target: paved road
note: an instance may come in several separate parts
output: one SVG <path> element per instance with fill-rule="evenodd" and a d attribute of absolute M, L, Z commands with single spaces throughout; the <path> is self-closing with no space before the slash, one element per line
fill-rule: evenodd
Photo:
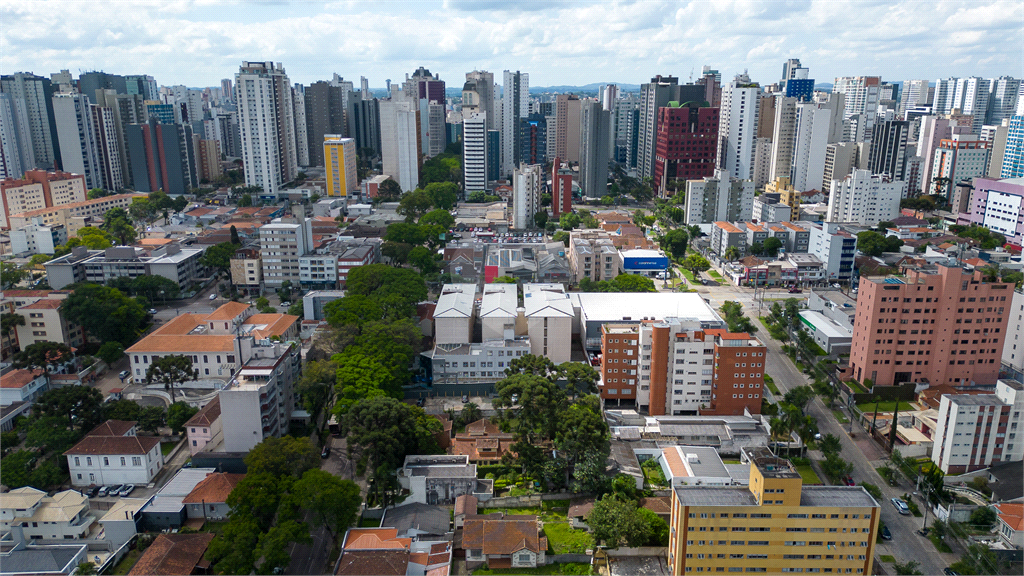
<path fill-rule="evenodd" d="M 924 518 L 899 515 L 888 499 L 914 491 L 906 482 L 895 488 L 889 487 L 874 469 L 882 465 L 881 459 L 885 458 L 885 452 L 867 437 L 865 430 L 858 424 L 841 425 L 820 398 L 816 398 L 808 405 L 807 414 L 816 419 L 819 431 L 823 435 L 832 434 L 840 438 L 842 445 L 842 457 L 853 464 L 852 476 L 857 483 L 866 482 L 879 486 L 883 494 L 880 504 L 882 521 L 888 526 L 894 537 L 892 541 L 876 547 L 877 555 L 886 554 L 894 556 L 901 561 L 916 560 L 921 563 L 920 570 L 925 574 L 941 574 L 942 570 L 957 559 L 954 554 L 940 554 L 928 539 L 914 533 L 922 527 Z M 781 343 L 768 337 L 766 331 L 762 329 L 760 334 L 769 351 L 766 361 L 766 373 L 771 376 L 782 394 L 794 387 L 809 383 L 809 379 L 797 370 L 795 366 L 781 350 Z M 757 323 L 757 313 L 747 309 L 747 315 Z M 851 425 L 856 435 L 856 442 L 849 434 Z M 811 453 L 817 459 L 823 458 L 820 453 Z M 858 444 L 868 444 L 863 450 Z"/>

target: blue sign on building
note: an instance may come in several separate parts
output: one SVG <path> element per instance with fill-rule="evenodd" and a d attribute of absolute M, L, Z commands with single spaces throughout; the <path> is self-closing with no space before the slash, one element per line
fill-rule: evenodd
<path fill-rule="evenodd" d="M 624 270 L 636 270 L 653 271 L 664 270 L 669 267 L 668 257 L 634 257 L 624 256 L 623 263 Z"/>

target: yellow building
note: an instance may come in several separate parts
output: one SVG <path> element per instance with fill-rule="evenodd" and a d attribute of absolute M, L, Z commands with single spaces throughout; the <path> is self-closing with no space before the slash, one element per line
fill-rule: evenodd
<path fill-rule="evenodd" d="M 799 220 L 799 216 L 801 199 L 801 193 L 792 186 L 788 177 L 778 177 L 774 182 L 770 182 L 765 185 L 764 192 L 767 194 L 775 193 L 780 195 L 780 203 L 787 205 L 791 208 L 791 214 L 790 221 L 795 221 Z"/>
<path fill-rule="evenodd" d="M 775 457 L 768 448 L 743 449 L 743 462 L 750 462 L 749 486 L 680 486 L 673 489 L 670 530 L 669 565 L 673 575 L 712 573 L 764 573 L 871 574 L 874 548 L 880 517 L 879 505 L 863 487 L 829 486 L 802 486 L 802 480 L 790 461 Z"/>
<path fill-rule="evenodd" d="M 334 134 L 324 134 L 324 154 L 326 173 L 327 197 L 346 197 L 350 191 L 356 190 L 358 186 L 356 150 L 356 144 L 354 138 L 347 138 Z"/>

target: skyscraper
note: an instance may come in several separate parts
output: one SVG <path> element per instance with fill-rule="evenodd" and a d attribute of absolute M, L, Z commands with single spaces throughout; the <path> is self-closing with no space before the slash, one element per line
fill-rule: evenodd
<path fill-rule="evenodd" d="M 281 63 L 267 62 L 243 62 L 235 77 L 236 95 L 241 133 L 242 155 L 246 184 L 250 186 L 260 186 L 267 193 L 276 194 L 281 185 L 294 179 L 298 172 L 294 127 L 294 111 L 289 80 Z"/>
<path fill-rule="evenodd" d="M 362 98 L 360 94 L 352 93 L 349 99 L 347 119 L 347 134 L 356 140 L 357 151 L 364 148 L 372 150 L 374 154 L 380 154 L 381 149 L 380 118 L 379 100 L 371 95 L 369 98 Z"/>
<path fill-rule="evenodd" d="M 357 158 L 356 144 L 354 139 L 346 138 L 339 134 L 329 134 L 324 136 L 322 147 L 325 160 L 325 174 L 328 197 L 347 197 L 349 193 L 358 189 Z"/>
<path fill-rule="evenodd" d="M 520 120 L 521 161 L 530 164 L 543 164 L 547 162 L 548 156 L 547 144 L 548 136 L 548 117 L 538 113 L 531 113 L 528 117 Z"/>
<path fill-rule="evenodd" d="M 569 163 L 580 162 L 580 127 L 581 101 L 577 96 L 569 94 L 560 94 L 556 97 L 555 106 L 556 126 L 555 147 L 554 154 Z"/>
<path fill-rule="evenodd" d="M 1024 177 L 1024 115 L 1015 115 L 1010 119 L 1007 140 L 1004 152 L 1000 177 L 1003 178 L 1017 178 Z"/>
<path fill-rule="evenodd" d="M 0 93 L 0 180 L 11 178 L 20 178 L 34 162 L 31 139 L 27 133 L 23 136 L 16 126 L 20 125 L 28 126 L 28 119 L 23 100 L 15 101 L 8 93 Z"/>
<path fill-rule="evenodd" d="M 462 103 L 464 116 L 468 116 L 473 113 L 482 112 L 486 114 L 487 130 L 497 129 L 498 122 L 494 106 L 495 101 L 494 88 L 494 77 L 492 73 L 485 71 L 474 71 L 466 73 L 466 81 L 463 87 L 463 99 Z"/>
<path fill-rule="evenodd" d="M 371 96 L 369 88 L 368 79 L 361 76 L 360 81 L 360 88 L 361 96 L 365 99 L 369 99 Z"/>
<path fill-rule="evenodd" d="M 609 160 L 607 143 L 610 131 L 610 112 L 606 110 L 600 101 L 587 99 L 581 102 L 580 131 L 580 180 L 584 195 L 591 197 L 598 197 L 605 196 L 608 192 L 608 164 Z"/>
<path fill-rule="evenodd" d="M 63 167 L 65 171 L 84 175 L 87 189 L 104 188 L 104 177 L 100 157 L 99 141 L 89 99 L 84 94 L 62 94 L 53 97 L 53 106 Z"/>
<path fill-rule="evenodd" d="M 154 192 L 160 190 L 173 195 L 184 194 L 199 185 L 198 165 L 202 160 L 197 161 L 192 130 L 190 126 L 172 123 L 162 123 L 155 116 L 142 123 L 125 126 L 128 156 L 134 181 L 134 189 L 141 192 Z"/>
<path fill-rule="evenodd" d="M 932 101 L 932 114 L 938 115 L 949 114 L 956 106 L 954 98 L 958 79 L 954 77 L 945 79 L 938 79 L 935 86 Z"/>
<path fill-rule="evenodd" d="M 855 170 L 852 174 L 841 180 L 833 180 L 828 206 L 828 222 L 856 223 L 865 226 L 873 227 L 882 221 L 888 221 L 898 216 L 900 200 L 905 195 L 906 183 L 902 181 L 891 181 L 883 175 L 873 175 L 867 170 Z"/>
<path fill-rule="evenodd" d="M 898 109 L 898 115 L 901 119 L 905 119 L 906 111 L 910 109 L 928 105 L 931 103 L 928 99 L 929 89 L 929 80 L 909 80 L 904 82 L 902 94 L 901 92 Z"/>
<path fill-rule="evenodd" d="M 91 102 L 95 97 L 96 90 L 112 89 L 118 94 L 127 94 L 127 86 L 125 77 L 118 75 L 110 74 L 100 71 L 80 73 L 78 84 L 79 92 L 89 97 Z"/>
<path fill-rule="evenodd" d="M 311 162 L 308 135 L 308 128 L 306 115 L 305 96 L 305 89 L 302 84 L 296 83 L 292 89 L 293 114 L 295 125 L 296 153 L 299 166 L 312 166 Z"/>
<path fill-rule="evenodd" d="M 991 81 L 991 91 L 986 124 L 998 125 L 1005 119 L 1009 119 L 1014 115 L 1020 100 L 1021 80 L 1004 76 Z"/>
<path fill-rule="evenodd" d="M 797 99 L 791 97 L 775 96 L 774 114 L 775 118 L 772 135 L 772 150 L 770 180 L 774 181 L 779 178 L 790 178 L 796 122 L 796 109 Z"/>
<path fill-rule="evenodd" d="M 641 92 L 638 140 L 635 166 L 639 177 L 654 177 L 654 161 L 656 150 L 658 112 L 660 108 L 666 106 L 669 101 L 678 101 L 678 79 L 671 76 L 664 77 L 659 75 L 652 78 L 649 83 L 641 85 Z"/>
<path fill-rule="evenodd" d="M 9 95 L 14 109 L 24 109 L 24 114 L 19 113 L 15 118 L 16 123 L 14 129 L 18 131 L 20 139 L 31 142 L 33 157 L 21 160 L 26 170 L 34 168 L 52 170 L 62 165 L 52 99 L 53 95 L 51 80 L 29 73 L 19 72 L 14 74 L 0 77 L 0 90 Z"/>
<path fill-rule="evenodd" d="M 823 190 L 822 179 L 825 167 L 825 161 L 832 110 L 820 104 L 809 102 L 799 102 L 796 107 L 793 154 L 791 165 L 791 181 L 794 188 L 801 192 L 814 189 Z"/>
<path fill-rule="evenodd" d="M 541 190 L 544 178 L 542 166 L 521 164 L 514 172 L 513 177 L 513 228 L 519 230 L 535 226 L 534 217 L 540 208 L 541 198 Z"/>
<path fill-rule="evenodd" d="M 662 196 L 666 195 L 669 181 L 698 179 L 714 175 L 719 123 L 719 108 L 703 107 L 702 103 L 690 102 L 684 104 L 671 102 L 666 106 L 659 109 L 654 176 L 652 184 L 655 192 Z"/>
<path fill-rule="evenodd" d="M 735 77 L 723 91 L 719 130 L 717 155 L 719 168 L 728 171 L 731 176 L 740 180 L 750 180 L 754 177 L 755 143 L 758 122 L 760 85 L 753 83 L 745 73 Z"/>
<path fill-rule="evenodd" d="M 318 81 L 305 88 L 304 94 L 306 129 L 310 164 L 314 166 L 324 166 L 323 145 L 325 134 L 339 134 L 351 136 L 346 127 L 345 100 L 344 88 L 325 81 Z"/>
<path fill-rule="evenodd" d="M 486 112 L 476 112 L 463 116 L 463 151 L 464 189 L 467 194 L 476 191 L 485 191 L 487 187 L 488 176 L 487 171 L 488 150 L 487 143 L 487 125 Z"/>
<path fill-rule="evenodd" d="M 555 219 L 559 219 L 561 215 L 572 211 L 572 190 L 573 172 L 567 167 L 563 167 L 560 158 L 555 157 L 552 163 L 552 182 L 551 186 L 553 215 Z"/>
<path fill-rule="evenodd" d="M 510 174 L 518 164 L 520 160 L 521 148 L 519 126 L 521 119 L 529 115 L 529 75 L 518 71 L 514 72 L 505 70 L 502 100 L 501 147 L 501 156 L 500 171 L 502 175 Z"/>
<path fill-rule="evenodd" d="M 396 91 L 392 99 L 380 102 L 380 117 L 382 172 L 396 181 L 403 191 L 412 191 L 419 185 L 419 165 L 421 150 L 421 141 L 418 128 L 419 122 L 419 111 L 415 100 L 407 100 L 401 93 Z"/>
<path fill-rule="evenodd" d="M 974 116 L 972 131 L 976 134 L 980 133 L 981 126 L 985 123 L 985 119 L 988 112 L 989 100 L 993 80 L 984 79 L 979 77 L 972 77 L 968 78 L 960 78 L 956 80 L 953 98 L 953 108 L 959 108 L 963 114 L 969 114 Z"/>
<path fill-rule="evenodd" d="M 905 180 L 905 162 L 909 125 L 908 121 L 884 121 L 875 126 L 867 169 L 873 174 L 883 174 L 892 180 Z"/>
<path fill-rule="evenodd" d="M 637 132 L 633 127 L 638 122 L 640 101 L 636 93 L 628 93 L 622 98 L 618 99 L 615 103 L 613 122 L 614 155 L 612 159 L 619 164 L 635 166 Z M 634 158 L 634 163 L 630 165 L 630 158 Z"/>
<path fill-rule="evenodd" d="M 845 94 L 845 103 L 844 120 L 848 120 L 855 115 L 861 115 L 857 122 L 863 125 L 863 137 L 870 141 L 875 121 L 880 96 L 881 78 L 877 76 L 858 76 L 856 77 L 839 77 L 835 79 L 833 92 Z M 858 134 L 862 131 L 858 130 Z"/>

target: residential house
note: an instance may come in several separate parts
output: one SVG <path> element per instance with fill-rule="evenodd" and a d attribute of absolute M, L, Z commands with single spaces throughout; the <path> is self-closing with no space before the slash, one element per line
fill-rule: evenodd
<path fill-rule="evenodd" d="M 452 441 L 450 454 L 468 456 L 470 462 L 483 464 L 500 462 L 503 455 L 508 452 L 514 441 L 514 434 L 502 432 L 497 426 L 487 419 L 483 418 L 467 425 L 464 432 L 457 433 Z"/>
<path fill-rule="evenodd" d="M 185 505 L 187 517 L 191 519 L 202 519 L 208 521 L 222 521 L 227 519 L 230 509 L 226 501 L 228 497 L 238 484 L 245 478 L 245 474 L 211 473 L 198 483 L 182 500 Z"/>
<path fill-rule="evenodd" d="M 995 505 L 998 513 L 999 524 L 998 529 L 1000 540 L 1010 547 L 1019 550 L 1024 547 L 1024 503 L 1019 502 L 1004 502 Z"/>
<path fill-rule="evenodd" d="M 450 541 L 452 537 L 451 520 L 451 512 L 445 508 L 419 503 L 402 504 L 394 507 L 387 508 L 381 521 L 381 526 L 397 529 L 397 538 L 410 538 L 414 541 Z"/>
<path fill-rule="evenodd" d="M 594 507 L 595 501 L 594 497 L 576 497 L 571 500 L 569 509 L 567 514 L 571 528 L 591 531 L 591 527 L 586 524 L 586 518 Z"/>
<path fill-rule="evenodd" d="M 536 516 L 530 515 L 505 516 L 499 513 L 488 515 L 467 516 L 464 522 L 462 546 L 466 553 L 467 568 L 472 569 L 486 563 L 490 569 L 526 568 L 535 568 L 546 563 L 545 556 L 548 545 L 546 536 L 541 536 L 541 525 Z"/>
<path fill-rule="evenodd" d="M 493 480 L 478 480 L 477 475 L 476 464 L 470 464 L 468 455 L 411 455 L 406 457 L 403 467 L 398 472 L 399 485 L 411 492 L 407 501 L 425 503 L 433 505 L 453 504 L 457 497 L 469 493 L 481 500 L 489 500 L 493 493 Z"/>
<path fill-rule="evenodd" d="M 32 371 L 24 369 L 6 371 L 0 375 L 0 406 L 10 406 L 14 404 L 23 402 L 31 405 L 39 395 L 48 389 L 46 375 L 40 370 Z"/>
<path fill-rule="evenodd" d="M 164 466 L 159 437 L 148 436 L 142 437 L 136 435 L 136 422 L 108 420 L 90 432 L 63 455 L 67 456 L 72 485 L 79 486 L 130 484 L 142 485 L 148 484 Z"/>
<path fill-rule="evenodd" d="M 73 490 L 67 490 L 48 496 L 46 492 L 26 486 L 0 495 L 0 531 L 9 532 L 16 541 L 73 539 L 85 539 L 91 537 L 92 528 L 97 519 L 90 511 L 89 499 L 80 492 Z"/>
<path fill-rule="evenodd" d="M 213 468 L 182 468 L 169 480 L 163 485 L 141 510 L 141 523 L 146 531 L 158 531 L 173 530 L 181 527 L 187 522 L 189 517 L 184 500 L 198 485 L 210 475 L 218 472 Z"/>
<path fill-rule="evenodd" d="M 400 537 L 398 528 L 390 527 L 380 528 L 350 528 L 346 534 L 342 546 L 342 554 L 339 560 L 334 574 L 358 576 L 369 574 L 384 576 L 445 576 L 450 573 L 452 550 L 451 542 L 446 540 L 420 540 L 409 537 Z"/>
<path fill-rule="evenodd" d="M 193 534 L 159 534 L 156 539 L 152 542 L 129 572 L 129 576 L 160 576 L 170 574 L 188 575 L 193 574 L 204 574 L 208 572 L 209 564 L 204 558 L 207 548 L 216 535 L 212 533 L 195 533 Z"/>
<path fill-rule="evenodd" d="M 110 543 L 115 550 L 129 541 L 139 533 L 140 523 L 142 517 L 141 512 L 150 499 L 146 498 L 118 498 L 109 509 L 105 511 L 99 519 L 99 523 L 103 531 L 103 539 Z"/>
<path fill-rule="evenodd" d="M 202 409 L 186 422 L 184 426 L 189 444 L 190 453 L 194 455 L 204 450 L 206 446 L 222 435 L 221 406 L 219 396 L 209 401 Z"/>
<path fill-rule="evenodd" d="M 467 516 L 476 516 L 478 507 L 478 499 L 472 495 L 466 494 L 456 498 L 453 512 L 454 528 L 457 530 L 464 527 L 464 521 Z"/>

